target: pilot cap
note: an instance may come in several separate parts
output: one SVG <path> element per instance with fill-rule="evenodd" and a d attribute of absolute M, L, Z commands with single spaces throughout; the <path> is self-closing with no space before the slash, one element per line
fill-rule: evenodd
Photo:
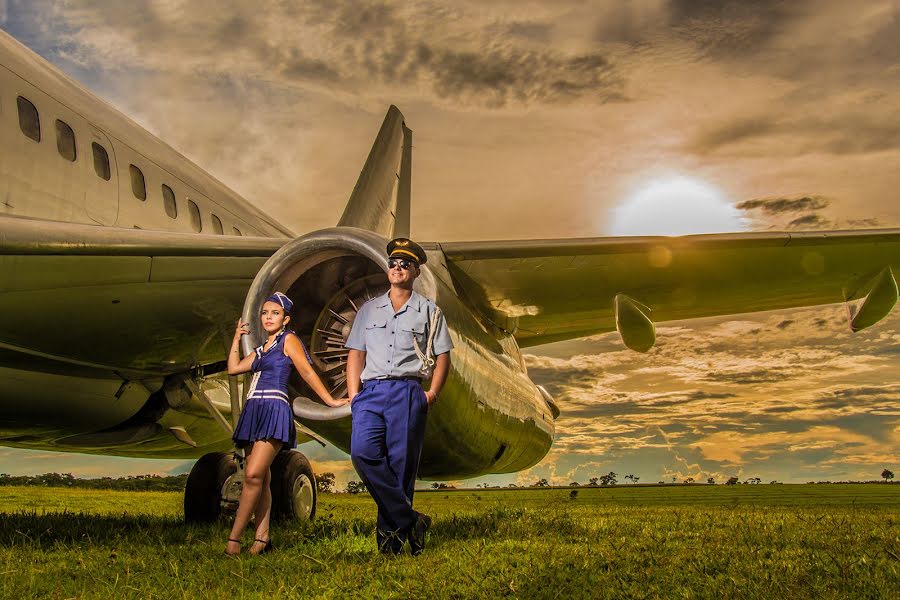
<path fill-rule="evenodd" d="M 281 292 L 276 291 L 272 295 L 268 297 L 266 301 L 276 303 L 280 305 L 284 310 L 285 312 L 290 313 L 292 309 L 293 305 L 292 301 L 288 296 Z"/>
<path fill-rule="evenodd" d="M 387 253 L 389 258 L 403 258 L 413 260 L 420 265 L 427 263 L 427 257 L 425 251 L 418 244 L 407 238 L 395 238 L 388 243 L 387 248 Z"/>

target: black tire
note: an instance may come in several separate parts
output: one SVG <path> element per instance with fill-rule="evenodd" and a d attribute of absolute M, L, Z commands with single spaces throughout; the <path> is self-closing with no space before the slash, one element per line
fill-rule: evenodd
<path fill-rule="evenodd" d="M 186 482 L 184 497 L 184 514 L 186 523 L 208 523 L 216 521 L 222 515 L 221 500 L 222 488 L 227 478 L 236 472 L 237 465 L 233 455 L 220 452 L 213 452 L 202 456 L 193 467 Z"/>
<path fill-rule="evenodd" d="M 302 453 L 294 451 L 285 451 L 278 454 L 274 460 L 271 469 L 272 517 L 281 520 L 310 520 L 314 518 L 317 504 L 316 482 L 312 468 L 308 460 Z"/>

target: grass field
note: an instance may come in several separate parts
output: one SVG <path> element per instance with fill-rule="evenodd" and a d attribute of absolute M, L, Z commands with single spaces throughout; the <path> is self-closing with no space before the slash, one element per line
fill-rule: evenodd
<path fill-rule="evenodd" d="M 321 495 L 315 522 L 273 529 L 277 552 L 261 557 L 226 558 L 222 555 L 227 526 L 187 527 L 181 521 L 181 494 L 156 492 L 121 492 L 43 488 L 0 488 L 0 598 L 52 597 L 151 598 L 384 597 L 494 598 L 900 598 L 900 485 L 781 485 L 695 486 L 581 488 L 574 500 L 567 489 L 447 491 L 418 492 L 416 508 L 435 516 L 435 526 L 424 556 L 387 558 L 377 554 L 373 537 L 374 505 L 367 495 Z"/>

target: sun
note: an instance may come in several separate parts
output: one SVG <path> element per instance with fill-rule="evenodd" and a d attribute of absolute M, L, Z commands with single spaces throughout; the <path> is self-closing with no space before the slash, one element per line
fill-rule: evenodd
<path fill-rule="evenodd" d="M 746 228 L 738 210 L 731 205 L 720 190 L 704 182 L 684 176 L 679 176 L 652 181 L 635 192 L 612 211 L 612 217 L 608 231 L 610 235 L 621 236 L 680 235 L 742 231 Z"/>

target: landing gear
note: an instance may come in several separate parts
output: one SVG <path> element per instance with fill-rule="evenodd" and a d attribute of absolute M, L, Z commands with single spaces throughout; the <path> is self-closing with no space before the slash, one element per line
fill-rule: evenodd
<path fill-rule="evenodd" d="M 184 498 L 184 514 L 186 523 L 206 523 L 216 521 L 222 514 L 222 494 L 223 486 L 228 478 L 236 472 L 237 464 L 232 455 L 215 451 L 202 456 L 193 467 L 186 482 Z"/>
<path fill-rule="evenodd" d="M 315 476 L 308 460 L 303 454 L 293 451 L 285 451 L 278 454 L 273 462 L 271 469 L 272 516 L 277 519 L 288 520 L 312 520 L 315 515 L 317 497 Z"/>

